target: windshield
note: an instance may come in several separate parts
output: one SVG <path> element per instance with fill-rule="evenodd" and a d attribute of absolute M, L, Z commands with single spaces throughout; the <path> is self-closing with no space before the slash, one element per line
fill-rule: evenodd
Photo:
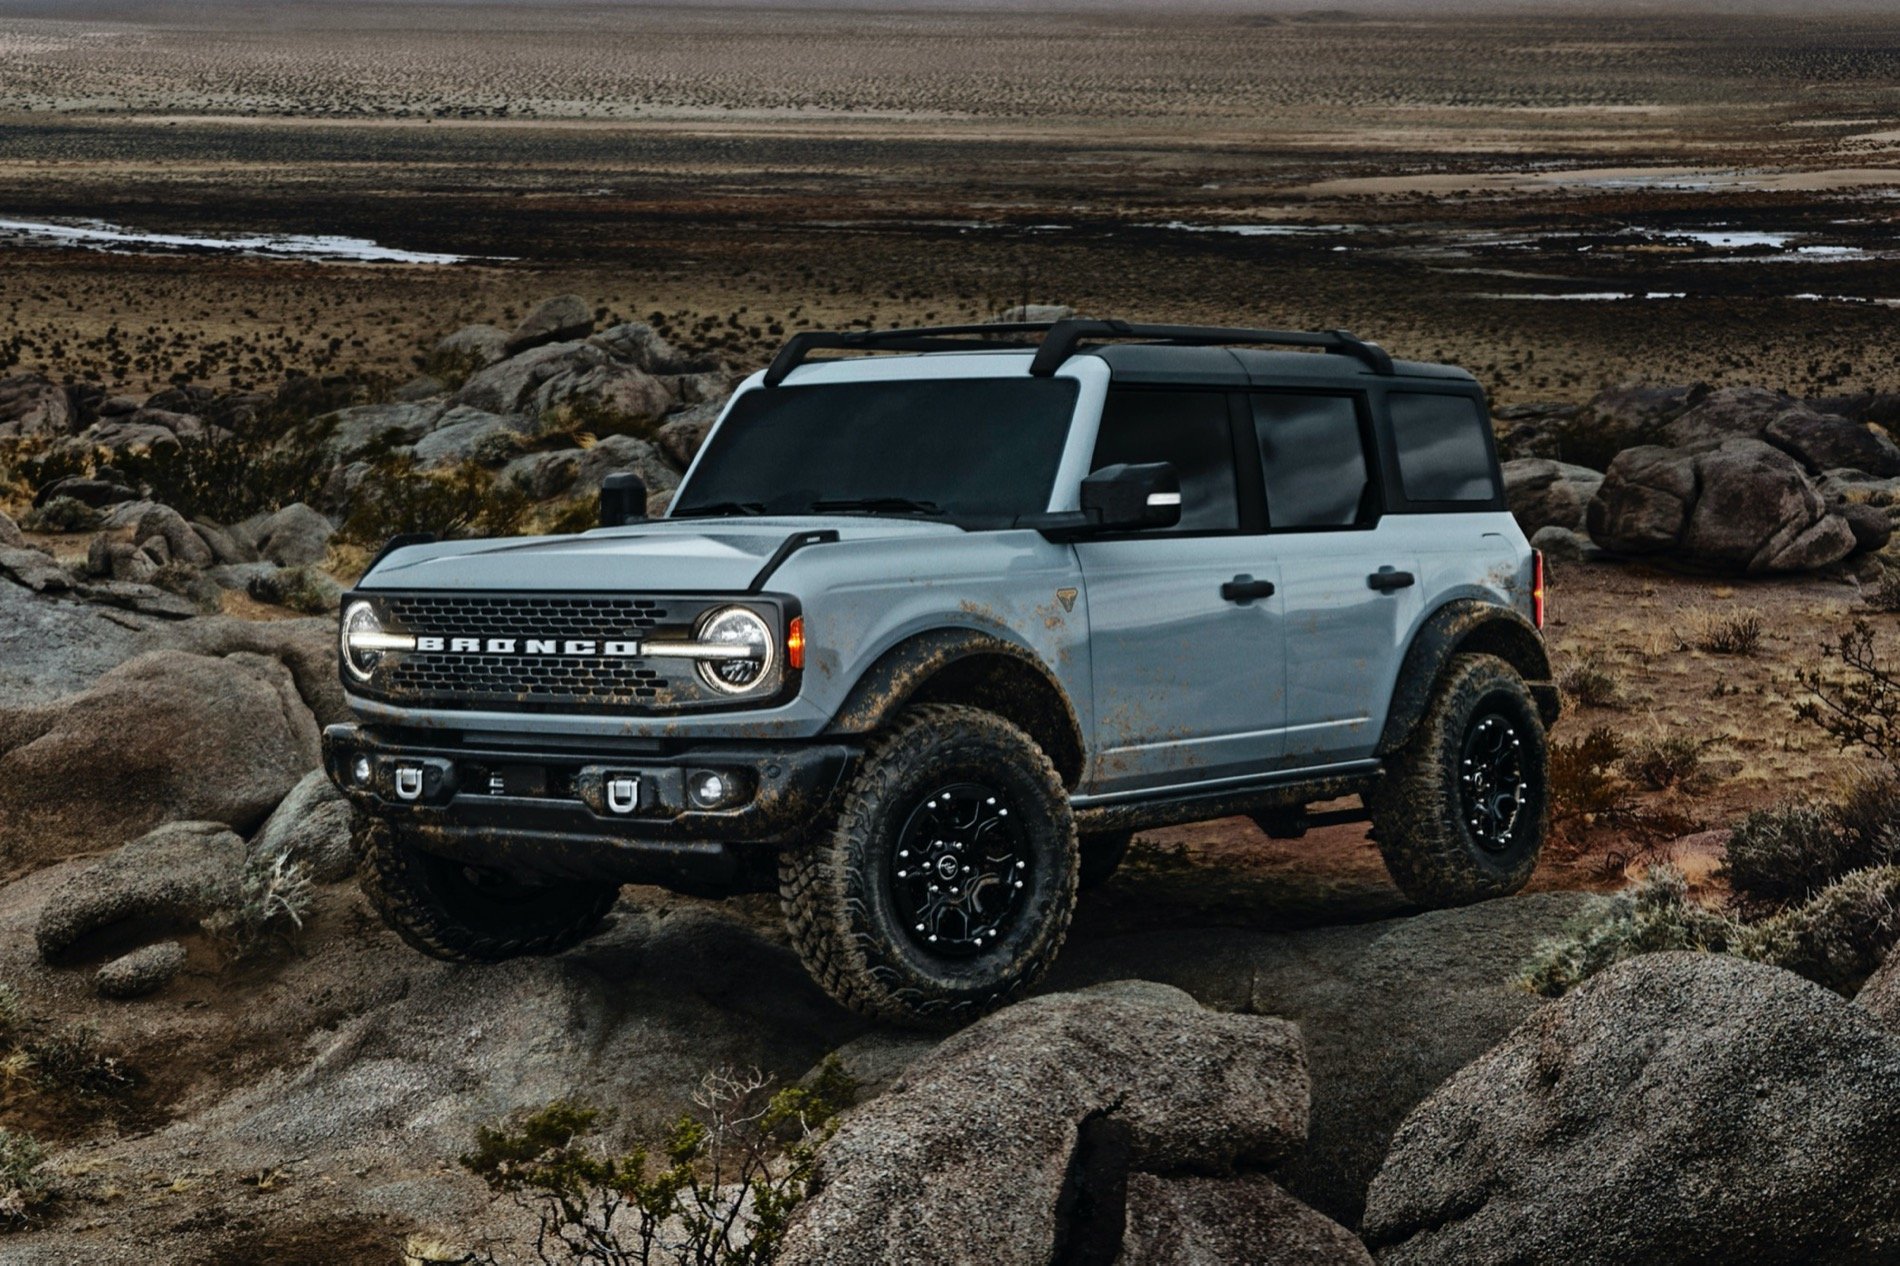
<path fill-rule="evenodd" d="M 754 389 L 738 397 L 671 509 L 670 517 L 721 514 L 890 514 L 940 518 L 973 528 L 1009 527 L 1018 515 L 1041 513 L 1047 506 L 1079 389 L 1073 378 L 1017 378 L 863 382 Z"/>

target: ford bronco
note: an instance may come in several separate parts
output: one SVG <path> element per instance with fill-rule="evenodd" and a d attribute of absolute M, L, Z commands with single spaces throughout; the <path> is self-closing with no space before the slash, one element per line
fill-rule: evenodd
<path fill-rule="evenodd" d="M 800 957 L 830 995 L 858 1011 L 913 1026 L 952 1026 L 1019 997 L 1046 973 L 1065 939 L 1078 892 L 1109 877 L 1136 831 L 1241 814 L 1280 837 L 1322 824 L 1369 820 L 1393 878 L 1410 900 L 1434 908 L 1509 894 L 1527 882 L 1548 831 L 1545 730 L 1559 707 L 1543 642 L 1544 568 L 1506 509 L 1484 393 L 1461 369 L 1401 361 L 1352 335 L 1070 321 L 796 336 L 728 402 L 661 519 L 649 519 L 637 476 L 609 478 L 597 530 L 555 538 L 392 543 L 342 603 L 340 668 L 356 720 L 324 734 L 328 773 L 358 808 L 362 882 L 384 919 L 413 946 L 444 959 L 483 962 L 562 951 L 597 929 L 627 882 L 711 894 L 777 889 Z"/>

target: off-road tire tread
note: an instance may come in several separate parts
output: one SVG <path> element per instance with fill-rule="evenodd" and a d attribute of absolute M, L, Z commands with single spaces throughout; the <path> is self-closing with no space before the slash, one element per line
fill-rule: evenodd
<path fill-rule="evenodd" d="M 1486 654 L 1465 653 L 1454 656 L 1446 666 L 1426 712 L 1403 748 L 1388 763 L 1386 776 L 1366 800 L 1374 821 L 1374 834 L 1392 879 L 1411 901 L 1431 909 L 1458 906 L 1516 893 L 1530 880 L 1548 832 L 1549 797 L 1547 784 L 1537 791 L 1534 846 L 1502 867 L 1485 867 L 1457 825 L 1458 809 L 1446 801 L 1453 783 L 1442 761 L 1457 759 L 1468 703 L 1501 687 L 1516 693 L 1530 719 L 1540 717 L 1535 703 L 1517 670 L 1501 658 Z M 1533 731 L 1540 746 L 1540 768 L 1549 769 L 1540 720 Z"/>
<path fill-rule="evenodd" d="M 577 898 L 573 915 L 561 925 L 528 936 L 472 927 L 452 914 L 436 899 L 428 876 L 421 868 L 419 851 L 404 843 L 389 823 L 360 816 L 355 831 L 359 885 L 384 922 L 407 944 L 427 955 L 447 962 L 491 964 L 515 958 L 553 955 L 581 943 L 597 929 L 617 900 L 618 886 L 580 884 L 574 885 Z"/>
<path fill-rule="evenodd" d="M 850 912 L 867 901 L 862 886 L 879 862 L 871 829 L 879 803 L 895 795 L 900 756 L 913 745 L 936 743 L 944 732 L 963 731 L 966 738 L 1014 746 L 1057 810 L 1072 842 L 1075 836 L 1067 789 L 1051 760 L 1026 732 L 993 713 L 953 703 L 913 706 L 872 741 L 833 820 L 800 847 L 786 850 L 780 858 L 780 903 L 795 948 L 810 975 L 833 999 L 861 1014 L 913 1028 L 948 1030 L 959 1027 L 1020 998 L 1046 974 L 1064 943 L 1072 916 L 1078 864 L 1075 847 L 1069 849 L 1068 900 L 1062 902 L 1011 983 L 981 998 L 945 999 L 895 985 L 891 967 L 880 968 L 875 937 L 851 926 Z"/>

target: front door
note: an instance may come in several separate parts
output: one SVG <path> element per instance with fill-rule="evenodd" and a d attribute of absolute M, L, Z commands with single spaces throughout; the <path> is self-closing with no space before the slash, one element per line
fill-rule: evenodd
<path fill-rule="evenodd" d="M 1099 795 L 1256 777 L 1278 765 L 1282 754 L 1286 685 L 1279 567 L 1245 507 L 1235 474 L 1238 443 L 1230 395 L 1221 391 L 1119 388 L 1108 395 L 1092 469 L 1123 462 L 1171 462 L 1180 474 L 1183 498 L 1181 523 L 1172 529 L 1081 541 L 1076 547 L 1086 588 L 1090 627 L 1096 731 L 1089 792 Z"/>

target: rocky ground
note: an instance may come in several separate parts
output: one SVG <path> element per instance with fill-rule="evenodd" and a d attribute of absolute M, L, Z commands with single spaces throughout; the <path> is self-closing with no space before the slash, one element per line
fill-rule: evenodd
<path fill-rule="evenodd" d="M 333 662 L 335 598 L 392 531 L 512 532 L 582 528 L 603 475 L 636 468 L 663 507 L 737 370 L 678 350 L 643 323 L 600 327 L 592 304 L 561 296 L 509 327 L 470 327 L 441 340 L 418 379 L 379 393 L 352 379 L 297 380 L 271 393 L 177 389 L 135 397 L 27 374 L 0 382 L 8 513 L 0 521 L 0 1148 L 0 1256 L 23 1263 L 341 1261 L 460 1260 L 487 1245 L 507 1259 L 534 1223 L 459 1164 L 480 1125 L 566 1097 L 610 1110 L 609 1140 L 654 1140 L 684 1111 L 708 1068 L 755 1068 L 788 1086 L 836 1056 L 859 1099 L 817 1155 L 816 1194 L 791 1221 L 783 1261 L 872 1261 L 964 1244 L 969 1259 L 1038 1261 L 1892 1261 L 1900 1251 L 1898 966 L 1833 973 L 1827 990 L 1779 967 L 1721 954 L 1643 954 L 1548 1002 L 1521 981 L 1540 947 L 1603 915 L 1597 893 L 1668 860 L 1709 903 L 1730 900 L 1723 845 L 1738 816 L 1861 769 L 1797 716 L 1797 670 L 1854 615 L 1884 621 L 1900 454 L 1881 426 L 1900 410 L 1883 396 L 1807 400 L 1755 389 L 1655 388 L 1506 410 L 1498 420 L 1514 511 L 1554 559 L 1553 644 L 1571 707 L 1555 738 L 1576 751 L 1600 727 L 1630 736 L 1591 794 L 1560 788 L 1558 835 L 1527 896 L 1428 914 L 1406 907 L 1361 829 L 1275 842 L 1237 821 L 1144 835 L 1121 874 L 1086 901 L 1046 994 L 942 1041 L 874 1028 L 834 1007 L 801 971 L 768 898 L 703 901 L 629 888 L 604 933 L 571 954 L 479 970 L 418 957 L 381 927 L 355 888 L 346 810 L 315 769 L 318 727 L 343 715 Z M 1656 771 L 1671 738 L 1690 739 L 1694 768 Z"/>

